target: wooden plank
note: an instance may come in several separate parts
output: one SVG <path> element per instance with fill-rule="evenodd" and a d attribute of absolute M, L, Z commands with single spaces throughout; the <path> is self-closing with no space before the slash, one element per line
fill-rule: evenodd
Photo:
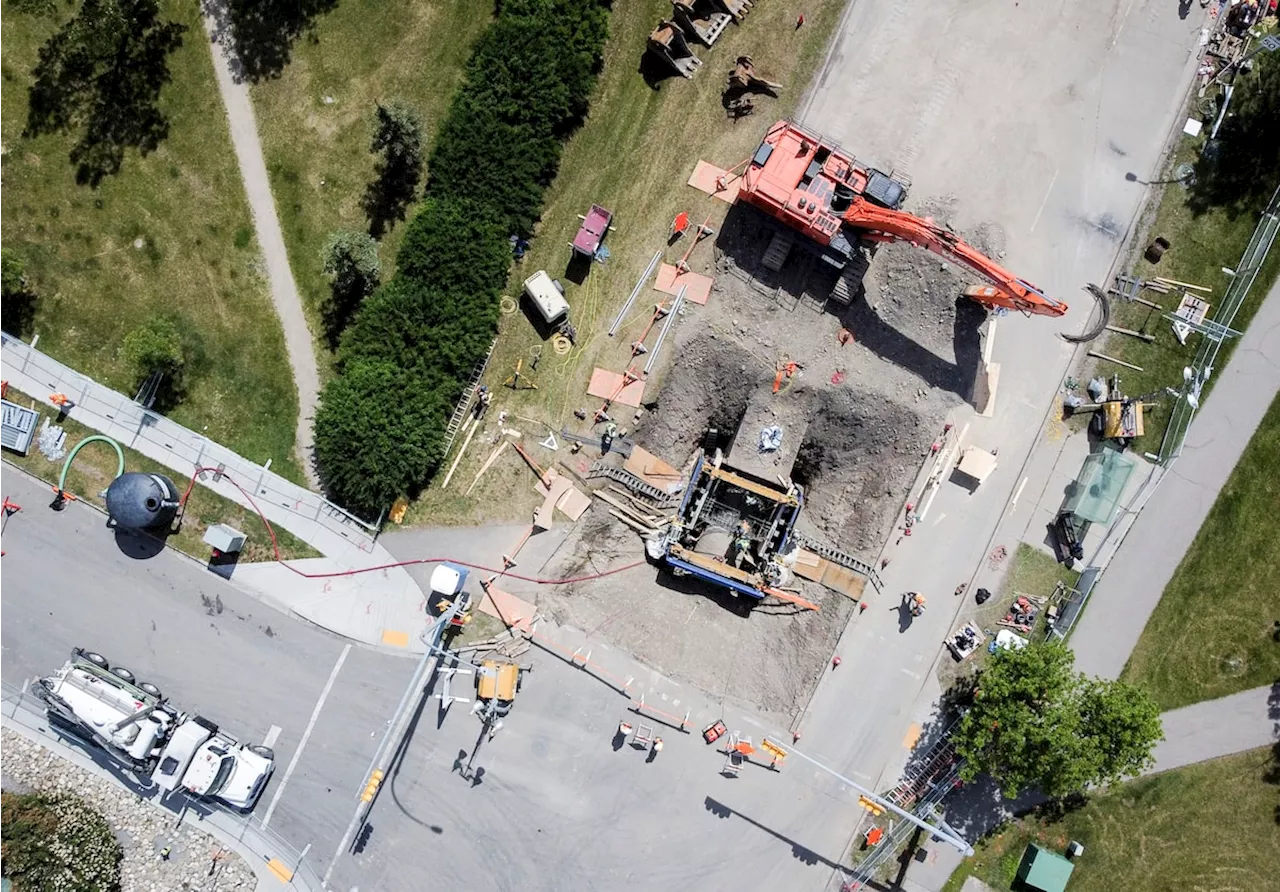
<path fill-rule="evenodd" d="M 1148 342 L 1154 342 L 1155 336 L 1138 331 L 1109 324 L 1105 326 L 1105 330 L 1120 333 L 1138 338 Z"/>
<path fill-rule="evenodd" d="M 860 600 L 866 584 L 866 578 L 860 574 L 850 569 L 827 561 L 828 566 L 820 581 L 823 586 L 855 601 Z"/>
<path fill-rule="evenodd" d="M 670 550 L 678 558 L 712 572 L 734 580 L 754 588 L 758 587 L 757 579 L 751 574 L 724 562 L 691 551 L 679 545 L 673 545 Z"/>
<path fill-rule="evenodd" d="M 829 562 L 817 555 L 800 548 L 794 568 L 796 576 L 815 582 L 821 583 L 825 571 Z"/>
<path fill-rule="evenodd" d="M 781 504 L 798 505 L 798 500 L 793 496 L 769 487 L 758 484 L 723 468 L 711 468 L 709 472 L 713 478 L 720 479 L 760 496 Z"/>
<path fill-rule="evenodd" d="M 634 520 L 651 528 L 656 528 L 656 517 L 641 514 L 602 490 L 595 490 L 593 495 Z"/>
<path fill-rule="evenodd" d="M 1163 277 L 1155 277 L 1155 281 L 1171 286 L 1186 288 L 1209 293 L 1212 293 L 1213 288 L 1179 281 Z"/>
<path fill-rule="evenodd" d="M 633 446 L 631 454 L 623 464 L 624 470 L 634 474 L 657 488 L 665 490 L 672 483 L 681 479 L 682 473 L 667 462 L 638 446 Z"/>
<path fill-rule="evenodd" d="M 1087 355 L 1099 359 L 1108 361 L 1140 372 L 1145 370 L 1141 367 L 1096 351 L 1089 351 Z"/>
<path fill-rule="evenodd" d="M 584 494 L 574 486 L 570 485 L 564 493 L 556 503 L 557 508 L 573 521 L 577 521 L 590 506 L 590 498 Z"/>
<path fill-rule="evenodd" d="M 621 386 L 624 379 L 622 374 L 596 367 L 593 371 L 587 390 L 588 395 L 635 408 L 641 406 L 646 382 L 640 380 L 633 380 L 624 387 Z"/>

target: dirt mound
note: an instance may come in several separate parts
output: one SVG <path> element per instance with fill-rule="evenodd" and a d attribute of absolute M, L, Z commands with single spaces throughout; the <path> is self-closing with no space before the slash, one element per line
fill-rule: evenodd
<path fill-rule="evenodd" d="M 731 435 L 741 420 L 751 393 L 766 379 L 766 371 L 759 361 L 738 344 L 710 333 L 694 335 L 679 346 L 679 358 L 665 376 L 655 401 L 645 404 L 650 413 L 636 434 L 636 439 L 647 449 L 678 465 L 698 446 L 706 429 L 714 427 Z"/>

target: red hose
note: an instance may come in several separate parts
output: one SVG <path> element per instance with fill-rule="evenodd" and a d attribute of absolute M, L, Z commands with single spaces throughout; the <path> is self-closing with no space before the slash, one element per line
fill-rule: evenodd
<path fill-rule="evenodd" d="M 247 491 L 223 470 L 211 467 L 197 467 L 181 500 L 184 508 L 200 473 L 207 471 L 219 474 L 237 488 L 260 518 L 270 537 L 275 560 L 287 569 L 303 578 L 316 579 L 348 576 L 388 569 L 424 564 L 448 562 L 480 571 L 498 574 L 518 580 L 543 585 L 564 585 L 588 581 L 623 572 L 645 564 L 644 559 L 618 567 L 583 576 L 564 579 L 545 579 L 526 576 L 447 557 L 413 559 L 364 568 L 322 573 L 308 573 L 292 566 L 281 557 L 276 535 L 270 522 Z"/>

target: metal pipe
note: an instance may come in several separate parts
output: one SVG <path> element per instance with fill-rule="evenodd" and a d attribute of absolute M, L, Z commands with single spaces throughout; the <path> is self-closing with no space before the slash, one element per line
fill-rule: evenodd
<path fill-rule="evenodd" d="M 626 302 L 624 303 L 608 333 L 611 337 L 615 335 L 624 318 L 657 264 L 662 255 L 662 251 L 658 250 L 654 255 Z"/>
<path fill-rule="evenodd" d="M 682 306 L 687 286 L 681 286 L 680 290 L 668 311 L 666 319 L 655 343 L 644 369 L 646 375 L 650 373 L 655 364 L 662 345 L 675 317 Z"/>
<path fill-rule="evenodd" d="M 957 835 L 935 826 L 879 796 L 850 779 L 803 753 L 791 748 L 788 753 L 799 757 L 833 776 L 868 798 L 932 835 L 941 839 L 954 847 L 968 857 L 974 854 L 973 847 Z"/>
<path fill-rule="evenodd" d="M 389 749 L 393 754 L 397 748 L 389 745 L 390 741 L 403 733 L 410 713 L 414 694 L 420 694 L 425 684 L 424 680 L 434 669 L 439 638 L 447 624 L 459 611 L 463 599 L 459 598 L 421 634 L 428 647 L 401 699 L 365 775 L 365 784 L 372 777 L 375 770 L 385 770 L 389 761 L 387 754 Z M 372 807 L 372 800 L 366 803 L 362 798 L 357 804 L 355 812 L 344 833 L 322 879 L 322 887 L 327 888 L 336 863 L 348 849 L 354 836 Z"/>

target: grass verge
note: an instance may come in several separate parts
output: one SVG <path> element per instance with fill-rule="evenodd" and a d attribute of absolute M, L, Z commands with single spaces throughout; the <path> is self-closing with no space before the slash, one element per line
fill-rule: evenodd
<path fill-rule="evenodd" d="M 1166 710 L 1268 684 L 1280 677 L 1280 648 L 1275 643 L 1276 618 L 1280 616 L 1280 592 L 1275 583 L 1280 570 L 1280 543 L 1275 534 L 1276 510 L 1280 503 L 1280 486 L 1275 471 L 1280 465 L 1280 396 L 1265 415 L 1147 623 L 1123 673 L 1126 680 L 1146 686 Z"/>
<path fill-rule="evenodd" d="M 728 206 L 685 186 L 699 157 L 726 168 L 749 156 L 770 124 L 793 113 L 813 72 L 819 68 L 844 4 L 829 2 L 814 8 L 798 0 L 777 0 L 756 6 L 742 25 L 731 25 L 712 49 L 694 48 L 705 67 L 694 79 L 668 78 L 653 89 L 637 71 L 650 32 L 671 10 L 666 0 L 647 0 L 613 7 L 604 65 L 585 125 L 567 143 L 558 175 L 546 194 L 542 219 L 530 251 L 512 272 L 507 294 L 518 296 L 523 279 L 542 268 L 563 282 L 580 339 L 567 356 L 556 356 L 520 310 L 504 317 L 485 383 L 499 391 L 496 409 L 507 410 L 526 441 L 534 443 L 572 422 L 574 409 L 599 404 L 584 391 L 594 365 L 621 371 L 628 336 L 638 336 L 653 306 L 645 291 L 616 339 L 604 333 L 654 252 L 665 247 L 670 223 L 678 212 L 687 211 L 695 225 L 711 214 L 710 226 L 718 227 Z M 448 491 L 434 484 L 412 506 L 405 523 L 475 523 L 526 516 L 538 502 L 532 475 L 512 449 L 485 474 L 469 497 L 464 494 L 492 447 L 477 434 Z M 611 255 L 606 264 L 594 264 L 580 285 L 565 275 L 570 253 L 567 245 L 593 202 L 613 210 L 615 230 L 606 239 Z M 777 100 L 757 96 L 755 116 L 729 122 L 721 103 L 724 74 L 740 54 L 750 54 L 760 76 L 785 84 Z M 501 387 L 519 361 L 539 389 L 517 391 Z M 687 240 L 667 253 L 673 263 L 688 246 Z M 807 14 L 804 28 L 794 28 L 799 13 Z M 696 251 L 712 252 L 709 241 Z"/>
<path fill-rule="evenodd" d="M 166 544 L 201 561 L 209 559 L 209 547 L 201 541 L 208 526 L 222 522 L 247 533 L 247 540 L 241 559 L 243 563 L 274 560 L 269 537 L 257 513 L 198 485 L 191 492 L 180 531 L 166 538 Z M 102 494 L 114 478 L 118 465 L 116 453 L 105 445 L 94 444 L 81 451 L 67 473 L 66 491 L 89 504 L 105 510 Z M 6 450 L 3 454 L 3 461 L 21 469 L 53 486 L 57 484 L 65 458 L 52 463 L 42 455 L 34 444 L 26 457 Z M 174 471 L 123 445 L 126 471 L 163 474 L 172 480 L 183 491 L 189 480 L 177 478 Z M 275 530 L 281 556 L 287 560 L 322 556 L 317 551 L 285 530 L 276 526 Z M 71 419 L 60 422 L 67 434 L 66 449 L 68 455 L 77 442 L 97 432 Z M 56 412 L 28 396 L 11 389 L 7 399 L 21 405 L 31 405 L 45 418 L 55 418 Z"/>
<path fill-rule="evenodd" d="M 1174 889 L 1254 890 L 1277 889 L 1273 866 L 1280 862 L 1280 828 L 1277 824 L 1276 785 L 1280 779 L 1273 750 L 1260 749 L 1203 763 L 1120 785 L 1057 820 L 1036 814 L 1012 823 L 978 844 L 976 853 L 953 874 L 942 892 L 959 892 L 967 877 L 975 876 L 1001 892 L 1012 889 L 1016 871 L 1026 845 L 1033 842 L 1061 854 L 1071 839 L 1084 845 L 1068 887 L 1073 892 L 1163 892 Z"/>
<path fill-rule="evenodd" d="M 146 158 L 129 151 L 119 174 L 107 177 L 96 190 L 77 185 L 68 154 L 73 138 L 62 134 L 23 139 L 31 74 L 40 48 L 73 9 L 62 3 L 54 19 L 18 13 L 8 4 L 3 11 L 3 201 L 3 245 L 24 261 L 28 277 L 41 297 L 35 323 L 42 349 L 69 366 L 129 395 L 137 384 L 120 352 L 125 335 L 153 315 L 172 317 L 185 338 L 186 396 L 169 416 L 259 463 L 271 458 L 274 471 L 305 484 L 294 454 L 297 396 L 285 354 L 283 332 L 269 299 L 250 213 L 214 78 L 210 50 L 196 3 L 162 2 L 162 16 L 187 25 L 182 46 L 168 58 L 171 77 L 158 102 L 170 119 L 169 135 Z"/>
<path fill-rule="evenodd" d="M 332 373 L 332 355 L 318 307 L 330 288 L 322 270 L 322 250 L 326 237 L 335 229 L 367 230 L 370 223 L 360 203 L 366 187 L 374 178 L 376 157 L 369 152 L 376 103 L 394 98 L 404 99 L 421 114 L 428 144 L 459 83 L 473 43 L 491 19 L 491 7 L 464 0 L 351 0 L 316 19 L 309 34 L 294 46 L 291 61 L 278 78 L 258 82 L 251 90 L 271 184 L 290 257 L 290 263 L 313 334 L 324 380 Z M 381 238 L 382 281 L 389 281 L 394 272 L 394 258 L 406 225 L 400 223 Z M 416 204 L 407 207 L 406 221 L 415 215 Z"/>
<path fill-rule="evenodd" d="M 1143 279 L 1161 277 L 1208 287 L 1212 292 L 1191 292 L 1209 301 L 1212 319 L 1232 278 L 1225 270 L 1235 270 L 1266 204 L 1268 195 L 1232 208 L 1212 207 L 1197 214 L 1194 190 L 1174 181 L 1163 186 L 1137 231 L 1140 242 L 1129 246 L 1135 257 L 1125 273 Z M 1174 402 L 1163 389 L 1182 386 L 1182 370 L 1194 359 L 1201 335 L 1190 333 L 1184 346 L 1176 338 L 1169 321 L 1162 318 L 1162 311 L 1116 299 L 1112 305 L 1111 325 L 1155 336 L 1151 343 L 1123 333 L 1109 332 L 1093 349 L 1142 368 L 1141 372 L 1098 360 L 1088 360 L 1084 381 L 1095 375 L 1120 375 L 1126 395 L 1154 394 L 1160 405 L 1145 412 L 1145 432 L 1139 448 L 1158 453 Z M 1232 322 L 1233 329 L 1243 332 L 1280 274 L 1280 250 L 1272 250 Z M 1157 179 L 1172 180 L 1179 165 L 1196 163 L 1206 138 L 1180 136 Z M 1176 311 L 1183 290 L 1175 289 L 1165 296 L 1144 290 L 1141 296 L 1162 306 L 1164 312 Z M 1172 245 L 1155 265 L 1141 256 L 1148 243 L 1160 236 Z M 1239 339 L 1229 339 L 1221 347 L 1216 368 L 1224 368 Z M 1243 75 L 1236 88 L 1247 89 L 1255 75 Z M 1205 388 L 1206 396 L 1216 380 L 1211 378 Z"/>

